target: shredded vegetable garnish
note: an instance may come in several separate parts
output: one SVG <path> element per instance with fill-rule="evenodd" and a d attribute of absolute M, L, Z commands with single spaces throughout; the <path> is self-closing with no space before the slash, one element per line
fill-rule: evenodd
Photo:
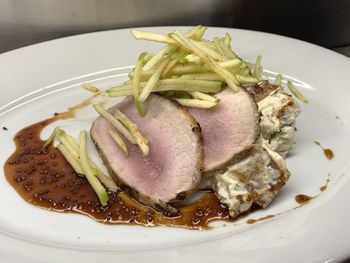
<path fill-rule="evenodd" d="M 217 102 L 205 101 L 206 100 L 192 99 L 188 99 L 174 98 L 174 100 L 175 100 L 180 104 L 187 107 L 191 107 L 198 108 L 207 109 L 215 107 L 217 104 Z"/>
<path fill-rule="evenodd" d="M 162 95 L 170 98 L 178 98 L 191 99 L 192 97 L 188 92 L 184 91 L 180 91 L 176 90 L 177 91 L 168 91 L 158 92 Z"/>
<path fill-rule="evenodd" d="M 108 130 L 108 132 L 112 138 L 124 153 L 127 158 L 128 156 L 128 149 L 124 141 L 118 133 L 118 132 L 112 130 Z"/>
<path fill-rule="evenodd" d="M 137 125 L 133 122 L 123 113 L 117 109 L 114 116 L 106 110 L 99 104 L 93 105 L 95 109 L 98 113 L 112 124 L 118 131 L 128 139 L 130 143 L 138 145 L 144 154 L 144 155 L 148 155 L 149 151 L 148 141 L 147 138 L 142 135 Z M 127 154 L 126 144 L 120 136 L 114 132 L 110 133 L 110 134 L 116 142 L 119 147 Z"/>
<path fill-rule="evenodd" d="M 218 36 L 210 40 L 203 38 L 207 28 L 199 25 L 190 29 L 187 33 L 182 33 L 176 30 L 167 34 L 163 34 L 133 30 L 130 31 L 136 39 L 159 42 L 166 45 L 154 54 L 142 53 L 139 58 L 133 71 L 128 74 L 129 79 L 121 85 L 109 88 L 105 91 L 109 97 L 133 96 L 135 105 L 141 117 L 145 115 L 143 104 L 152 93 L 159 93 L 163 95 L 176 100 L 183 105 L 190 107 L 196 107 L 209 108 L 214 106 L 219 103 L 213 95 L 220 92 L 227 87 L 231 88 L 234 92 L 238 92 L 241 86 L 252 85 L 258 85 L 259 82 L 266 79 L 262 74 L 263 70 L 261 63 L 262 56 L 258 55 L 255 63 L 250 63 L 243 60 L 235 53 L 231 47 L 231 36 L 227 33 L 223 36 Z M 282 75 L 277 75 L 275 84 L 281 86 Z M 212 103 L 207 105 L 206 101 Z"/>
<path fill-rule="evenodd" d="M 261 79 L 262 69 L 261 62 L 262 56 L 260 55 L 258 55 L 256 59 L 256 62 L 254 66 L 253 73 L 254 77 L 258 79 Z"/>
<path fill-rule="evenodd" d="M 96 87 L 88 83 L 83 83 L 82 86 L 85 90 L 95 93 L 97 93 L 101 91 Z"/>
<path fill-rule="evenodd" d="M 224 55 L 226 57 L 229 59 L 236 59 L 237 57 L 237 55 L 228 47 L 224 44 L 224 42 L 218 39 L 217 42 L 218 46 L 221 48 Z"/>
<path fill-rule="evenodd" d="M 152 90 L 156 85 L 163 71 L 169 62 L 169 58 L 165 58 L 160 64 L 159 66 L 154 73 L 147 82 L 145 87 L 143 89 L 139 97 L 139 101 L 142 102 L 144 102 L 148 97 Z"/>
<path fill-rule="evenodd" d="M 233 73 L 237 73 L 236 69 L 235 71 L 234 69 L 240 68 L 238 67 L 242 65 L 242 61 L 239 59 L 235 58 L 235 59 L 228 60 L 221 62 L 218 63 L 219 65 L 220 66 L 227 69 L 232 70 Z"/>
<path fill-rule="evenodd" d="M 59 129 L 56 127 L 53 131 L 49 137 L 45 142 L 43 146 L 43 149 L 47 148 L 54 140 L 57 136 L 59 132 Z"/>
<path fill-rule="evenodd" d="M 301 93 L 294 85 L 289 79 L 287 82 L 287 85 L 292 94 L 298 99 L 302 102 L 304 103 L 308 103 L 309 102 L 307 98 L 304 97 Z"/>
<path fill-rule="evenodd" d="M 215 73 L 210 72 L 207 72 L 203 73 L 198 73 L 188 74 L 184 74 L 179 78 L 182 79 L 199 80 L 204 80 L 219 81 L 223 81 L 223 78 L 217 74 Z"/>
<path fill-rule="evenodd" d="M 140 86 L 140 74 L 142 69 L 142 65 L 144 60 L 144 58 L 146 55 L 146 53 L 141 53 L 136 64 L 134 72 L 134 76 L 132 84 L 133 85 L 133 89 L 134 103 L 140 115 L 140 116 L 144 116 L 144 112 L 142 104 L 139 102 Z"/>
<path fill-rule="evenodd" d="M 197 42 L 189 40 L 189 43 L 191 43 L 198 48 L 204 52 L 204 54 L 213 59 L 217 61 L 224 61 L 227 59 L 224 55 L 219 52 L 221 51 L 217 51 L 217 49 L 215 45 L 213 46 L 209 45 L 206 43 L 201 42 Z M 180 33 L 179 31 L 178 33 Z"/>
<path fill-rule="evenodd" d="M 75 149 L 76 152 L 79 152 L 79 146 L 75 139 L 71 136 L 66 134 L 67 133 L 63 133 L 63 135 L 74 149 Z"/>
<path fill-rule="evenodd" d="M 75 159 L 79 161 L 80 157 L 79 151 L 79 147 L 78 150 L 68 139 L 66 135 L 64 133 L 63 135 L 59 137 L 59 140 L 69 152 Z"/>
<path fill-rule="evenodd" d="M 120 189 L 116 184 L 110 175 L 105 173 L 89 158 L 88 158 L 91 168 L 92 166 L 93 173 L 108 190 L 112 192 L 116 192 Z"/>
<path fill-rule="evenodd" d="M 80 151 L 81 165 L 85 175 L 88 181 L 94 190 L 98 197 L 102 206 L 107 206 L 109 198 L 105 188 L 103 186 L 97 178 L 93 173 L 92 168 L 88 159 L 86 143 L 86 131 L 80 131 Z"/>
<path fill-rule="evenodd" d="M 236 77 L 239 82 L 243 84 L 255 84 L 259 82 L 260 80 L 256 78 L 251 76 L 247 76 L 238 74 L 235 74 Z"/>
<path fill-rule="evenodd" d="M 106 110 L 105 110 L 101 104 L 94 104 L 93 106 L 95 109 L 97 113 L 98 113 L 104 118 L 112 124 L 120 133 L 124 135 L 124 136 L 130 143 L 135 144 L 136 144 L 136 142 L 134 138 L 130 132 L 120 121 L 113 117 L 113 115 Z"/>
<path fill-rule="evenodd" d="M 158 63 L 163 59 L 163 57 L 173 50 L 176 49 L 172 46 L 168 45 L 162 49 L 157 53 L 143 66 L 142 70 L 145 71 L 152 69 Z"/>
<path fill-rule="evenodd" d="M 223 42 L 224 40 L 224 44 L 227 48 L 231 49 L 231 36 L 227 33 L 226 32 Z"/>
<path fill-rule="evenodd" d="M 218 50 L 218 52 L 219 52 L 221 56 L 225 58 L 226 61 L 228 58 L 225 53 L 222 46 L 223 44 L 219 38 L 217 37 L 216 36 L 213 40 L 216 50 Z"/>
<path fill-rule="evenodd" d="M 235 92 L 239 91 L 239 87 L 237 86 L 238 82 L 234 75 L 225 69 L 221 67 L 218 63 L 214 61 L 212 57 L 210 57 L 208 50 L 203 49 L 203 47 L 204 46 L 200 47 L 199 46 L 194 44 L 182 34 L 178 31 L 175 30 L 174 34 L 170 35 L 175 38 L 181 45 L 190 50 L 196 55 L 200 57 L 205 63 L 207 63 L 210 68 L 219 75 L 224 78 L 229 87 Z M 173 36 L 175 35 L 176 37 Z"/>
<path fill-rule="evenodd" d="M 211 102 L 216 103 L 220 102 L 219 101 L 219 99 L 210 95 L 200 92 L 195 91 L 193 92 L 189 92 L 189 93 L 194 99 L 198 99 Z"/>
<path fill-rule="evenodd" d="M 196 37 L 197 39 L 198 35 L 197 37 L 198 32 L 203 32 L 204 35 L 205 30 L 207 29 L 205 28 L 200 25 L 199 25 L 195 27 L 194 27 L 191 29 L 186 33 L 186 37 L 191 38 Z M 203 31 L 202 29 L 204 29 L 204 32 Z M 200 37 L 201 39 L 201 36 Z"/>
<path fill-rule="evenodd" d="M 153 90 L 153 92 L 172 91 L 197 91 L 207 93 L 217 93 L 221 91 L 222 89 L 221 85 L 215 85 L 215 83 L 212 85 L 207 85 L 197 86 L 197 84 L 190 85 L 180 85 L 186 83 L 191 83 L 189 82 L 180 82 L 182 83 L 174 84 L 167 84 L 157 85 Z M 133 95 L 132 88 L 130 84 L 127 84 L 122 86 L 113 88 L 107 92 L 108 96 L 112 97 L 116 97 Z M 142 87 L 146 84 L 140 82 L 140 86 Z M 183 81 L 186 79 L 182 79 Z"/>
<path fill-rule="evenodd" d="M 115 114 L 115 117 L 123 123 L 131 133 L 135 139 L 137 141 L 136 142 L 142 151 L 144 155 L 148 155 L 149 154 L 149 150 L 148 139 L 142 135 L 140 131 L 138 126 L 133 122 L 123 113 L 119 110 L 117 110 Z"/>
<path fill-rule="evenodd" d="M 105 174 L 88 156 L 88 160 L 90 164 L 90 165 L 93 169 L 94 174 L 109 191 L 114 192 L 118 192 L 119 188 L 115 183 L 112 178 L 109 174 Z M 59 139 L 63 144 L 62 138 L 64 138 L 64 141 L 69 143 L 72 148 L 74 149 L 75 154 L 77 153 L 79 154 L 78 158 L 80 163 L 79 145 L 78 144 L 73 137 L 64 133 L 63 134 Z"/>
<path fill-rule="evenodd" d="M 62 130 L 58 130 L 57 140 L 61 143 L 57 147 L 65 158 L 70 164 L 75 171 L 79 176 L 85 176 L 85 172 L 83 170 L 81 166 L 79 145 L 72 136 L 68 135 Z M 115 183 L 110 175 L 103 172 L 89 157 L 87 157 L 94 174 L 109 191 L 114 192 L 118 192 L 119 188 Z"/>
<path fill-rule="evenodd" d="M 185 51 L 182 50 L 177 53 L 176 54 L 168 64 L 163 71 L 161 77 L 166 77 L 170 70 L 172 70 L 174 66 L 178 63 L 182 56 L 186 54 Z"/>
<path fill-rule="evenodd" d="M 80 176 L 86 176 L 86 172 L 82 166 L 80 154 L 80 147 L 78 143 L 74 139 L 74 138 L 67 134 L 63 131 L 58 129 L 59 134 L 57 137 L 60 143 L 57 147 L 63 156 L 68 162 L 72 167 L 75 172 Z M 115 183 L 111 177 L 111 176 L 104 173 L 102 171 L 87 155 L 87 160 L 92 170 L 93 175 L 97 177 L 102 183 L 106 187 L 112 192 L 116 192 L 120 189 Z"/>
<path fill-rule="evenodd" d="M 202 39 L 202 38 L 205 33 L 207 29 L 207 27 L 199 26 L 199 27 L 193 35 L 192 37 L 190 34 L 190 32 L 191 30 L 185 34 L 186 37 L 191 38 L 195 40 L 199 40 Z"/>
<path fill-rule="evenodd" d="M 140 39 L 152 41 L 165 43 L 168 44 L 176 44 L 176 41 L 175 41 L 167 35 L 164 35 L 156 33 L 147 32 L 136 30 L 131 30 L 131 32 L 134 36 L 136 39 Z"/>
<path fill-rule="evenodd" d="M 67 148 L 63 144 L 59 144 L 57 147 L 59 151 L 60 151 L 63 156 L 68 162 L 72 167 L 76 174 L 77 173 L 79 175 L 84 175 L 85 173 L 83 170 L 83 169 L 80 164 L 80 160 L 77 160 Z"/>
<path fill-rule="evenodd" d="M 141 117 L 144 117 L 145 115 L 144 109 L 142 103 L 137 99 L 139 98 L 134 98 L 134 103 L 138 112 Z"/>
<path fill-rule="evenodd" d="M 278 74 L 275 79 L 275 83 L 274 84 L 280 87 L 281 85 L 281 81 L 282 83 L 283 78 L 282 74 Z"/>
<path fill-rule="evenodd" d="M 150 58 L 141 70 L 136 66 L 133 72 L 129 74 L 129 80 L 122 85 L 107 90 L 108 96 L 113 97 L 133 95 L 136 106 L 140 114 L 144 115 L 142 104 L 152 92 L 159 92 L 170 97 L 171 91 L 210 93 L 219 93 L 226 84 L 229 87 L 235 92 L 239 91 L 240 84 L 255 84 L 259 82 L 262 68 L 260 64 L 261 57 L 259 56 L 255 65 L 254 75 L 251 74 L 246 62 L 239 58 L 231 48 L 231 38 L 228 33 L 223 38 L 216 37 L 211 41 L 202 39 L 207 27 L 197 26 L 183 34 L 176 30 L 169 34 L 163 34 L 144 32 L 137 30 L 131 30 L 136 39 L 140 39 L 165 43 L 167 45 Z M 203 86 L 202 81 L 210 81 L 220 83 L 220 89 L 214 88 L 215 83 Z M 130 86 L 138 85 L 139 92 L 138 97 L 135 91 L 131 95 Z M 191 80 L 189 88 L 185 82 L 181 82 L 178 80 Z M 210 85 L 214 89 L 207 89 Z M 194 105 L 192 102 L 187 105 Z"/>
<path fill-rule="evenodd" d="M 185 56 L 185 58 L 186 62 L 187 62 L 191 64 L 200 64 L 201 62 L 201 61 L 200 57 L 197 56 L 193 54 L 189 54 Z"/>
<path fill-rule="evenodd" d="M 176 64 L 178 61 L 173 65 L 171 65 L 171 68 L 166 72 L 167 69 L 170 64 L 175 63 L 171 60 L 168 65 L 164 70 L 161 77 L 179 77 L 183 74 L 214 72 L 208 65 L 204 64 Z M 248 70 L 247 74 L 249 73 L 249 69 L 245 66 L 240 59 L 233 59 L 231 60 L 223 61 L 218 63 L 219 66 L 232 72 L 233 73 L 238 73 L 242 74 L 242 70 Z M 142 71 L 140 75 L 140 79 L 144 81 L 149 79 L 152 74 L 154 74 L 155 70 L 149 70 L 147 71 Z M 130 72 L 129 75 L 130 79 L 134 79 L 134 72 Z M 166 73 L 164 76 L 164 71 Z"/>
<path fill-rule="evenodd" d="M 159 81 L 160 84 L 163 85 L 172 85 L 191 86 L 196 86 L 210 88 L 219 88 L 222 86 L 222 82 L 220 81 L 199 80 L 189 80 L 178 78 L 180 79 L 164 79 Z"/>

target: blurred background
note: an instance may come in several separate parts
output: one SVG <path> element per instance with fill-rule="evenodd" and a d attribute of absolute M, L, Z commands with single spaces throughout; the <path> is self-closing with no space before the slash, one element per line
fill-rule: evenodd
<path fill-rule="evenodd" d="M 211 26 L 231 27 L 262 31 L 284 35 L 314 43 L 332 49 L 350 57 L 350 0 L 290 0 L 286 1 L 274 0 L 138 0 L 0 0 L 0 53 L 24 46 L 48 40 L 82 33 L 120 28 L 144 26 L 189 25 L 195 25 L 199 24 Z"/>

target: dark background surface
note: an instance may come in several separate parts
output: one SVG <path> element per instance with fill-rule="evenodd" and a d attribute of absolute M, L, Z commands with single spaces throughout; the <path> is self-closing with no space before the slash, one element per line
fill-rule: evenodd
<path fill-rule="evenodd" d="M 179 25 L 201 25 L 231 27 L 262 31 L 284 35 L 308 41 L 337 51 L 350 56 L 350 0 L 313 0 L 305 1 L 297 0 L 291 1 L 271 0 L 172 0 L 84 0 L 0 0 L 0 53 L 20 47 L 56 38 L 83 33 L 111 29 L 142 26 Z"/>

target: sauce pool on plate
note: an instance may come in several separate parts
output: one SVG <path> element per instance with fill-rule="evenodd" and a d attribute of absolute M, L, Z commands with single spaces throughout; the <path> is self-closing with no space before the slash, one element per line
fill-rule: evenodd
<path fill-rule="evenodd" d="M 173 226 L 194 229 L 209 229 L 208 222 L 215 220 L 233 220 L 229 218 L 228 209 L 222 205 L 214 193 L 206 191 L 201 198 L 193 203 L 179 208 L 179 213 L 171 216 L 159 212 L 140 204 L 123 192 L 115 193 L 109 192 L 110 200 L 108 206 L 102 208 L 96 195 L 86 179 L 77 175 L 59 151 L 51 145 L 43 150 L 44 141 L 40 140 L 40 134 L 43 128 L 61 116 L 56 114 L 53 118 L 31 125 L 19 131 L 15 136 L 16 150 L 9 158 L 4 167 L 6 177 L 8 181 L 27 203 L 49 210 L 68 213 L 77 213 L 89 216 L 97 221 L 110 224 L 129 224 L 149 226 Z"/>
<path fill-rule="evenodd" d="M 332 160 L 334 158 L 334 154 L 332 150 L 328 148 L 324 148 L 320 143 L 321 142 L 315 141 L 314 142 L 315 144 L 321 147 L 325 156 L 328 160 Z"/>
<path fill-rule="evenodd" d="M 307 203 L 312 199 L 315 198 L 307 195 L 301 194 L 300 194 L 295 196 L 295 200 L 298 204 L 303 205 Z"/>

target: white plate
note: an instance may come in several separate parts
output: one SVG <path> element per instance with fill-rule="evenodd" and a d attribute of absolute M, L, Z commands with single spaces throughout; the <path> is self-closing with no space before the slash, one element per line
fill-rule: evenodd
<path fill-rule="evenodd" d="M 350 255 L 350 211 L 347 207 L 350 196 L 349 167 L 350 152 L 349 119 L 350 115 L 348 77 L 350 70 L 350 60 L 329 50 L 307 43 L 274 35 L 249 31 L 219 28 L 210 28 L 207 37 L 211 37 L 229 32 L 233 39 L 234 48 L 242 58 L 253 62 L 257 54 L 263 55 L 263 64 L 271 76 L 280 73 L 295 81 L 312 103 L 303 106 L 302 116 L 298 119 L 297 148 L 286 162 L 293 176 L 270 207 L 232 224 L 217 223 L 215 229 L 208 231 L 192 231 L 167 227 L 149 228 L 135 226 L 105 225 L 96 222 L 85 216 L 50 212 L 27 204 L 7 182 L 4 176 L 0 175 L 0 262 L 102 262 L 108 260 L 135 262 L 176 262 L 180 261 L 205 262 L 262 262 L 320 262 L 333 259 L 340 260 Z M 159 49 L 159 44 L 134 40 L 127 29 L 81 35 L 47 42 L 5 53 L 0 55 L 0 77 L 1 81 L 0 98 L 0 125 L 8 127 L 8 131 L 0 130 L 1 145 L 0 162 L 4 163 L 6 159 L 14 150 L 13 135 L 22 127 L 50 116 L 55 112 L 62 111 L 90 95 L 78 87 L 82 81 L 89 81 L 101 87 L 106 87 L 123 81 L 141 51 L 155 51 Z M 295 210 L 290 210 L 298 205 L 293 198 L 298 194 L 316 195 L 329 174 L 331 180 L 328 189 L 307 205 Z M 79 114 L 79 121 L 65 121 L 73 133 L 82 127 L 89 128 L 89 123 L 95 116 L 92 110 L 86 109 Z M 319 147 L 314 144 L 315 139 L 334 151 L 336 157 L 331 161 L 327 160 Z M 259 218 L 270 214 L 277 215 L 273 218 L 250 225 L 245 222 L 249 218 Z M 167 33 L 174 28 L 148 28 L 147 30 Z M 50 133 L 47 128 L 42 136 L 46 136 Z M 177 28 L 183 31 L 187 28 Z"/>

